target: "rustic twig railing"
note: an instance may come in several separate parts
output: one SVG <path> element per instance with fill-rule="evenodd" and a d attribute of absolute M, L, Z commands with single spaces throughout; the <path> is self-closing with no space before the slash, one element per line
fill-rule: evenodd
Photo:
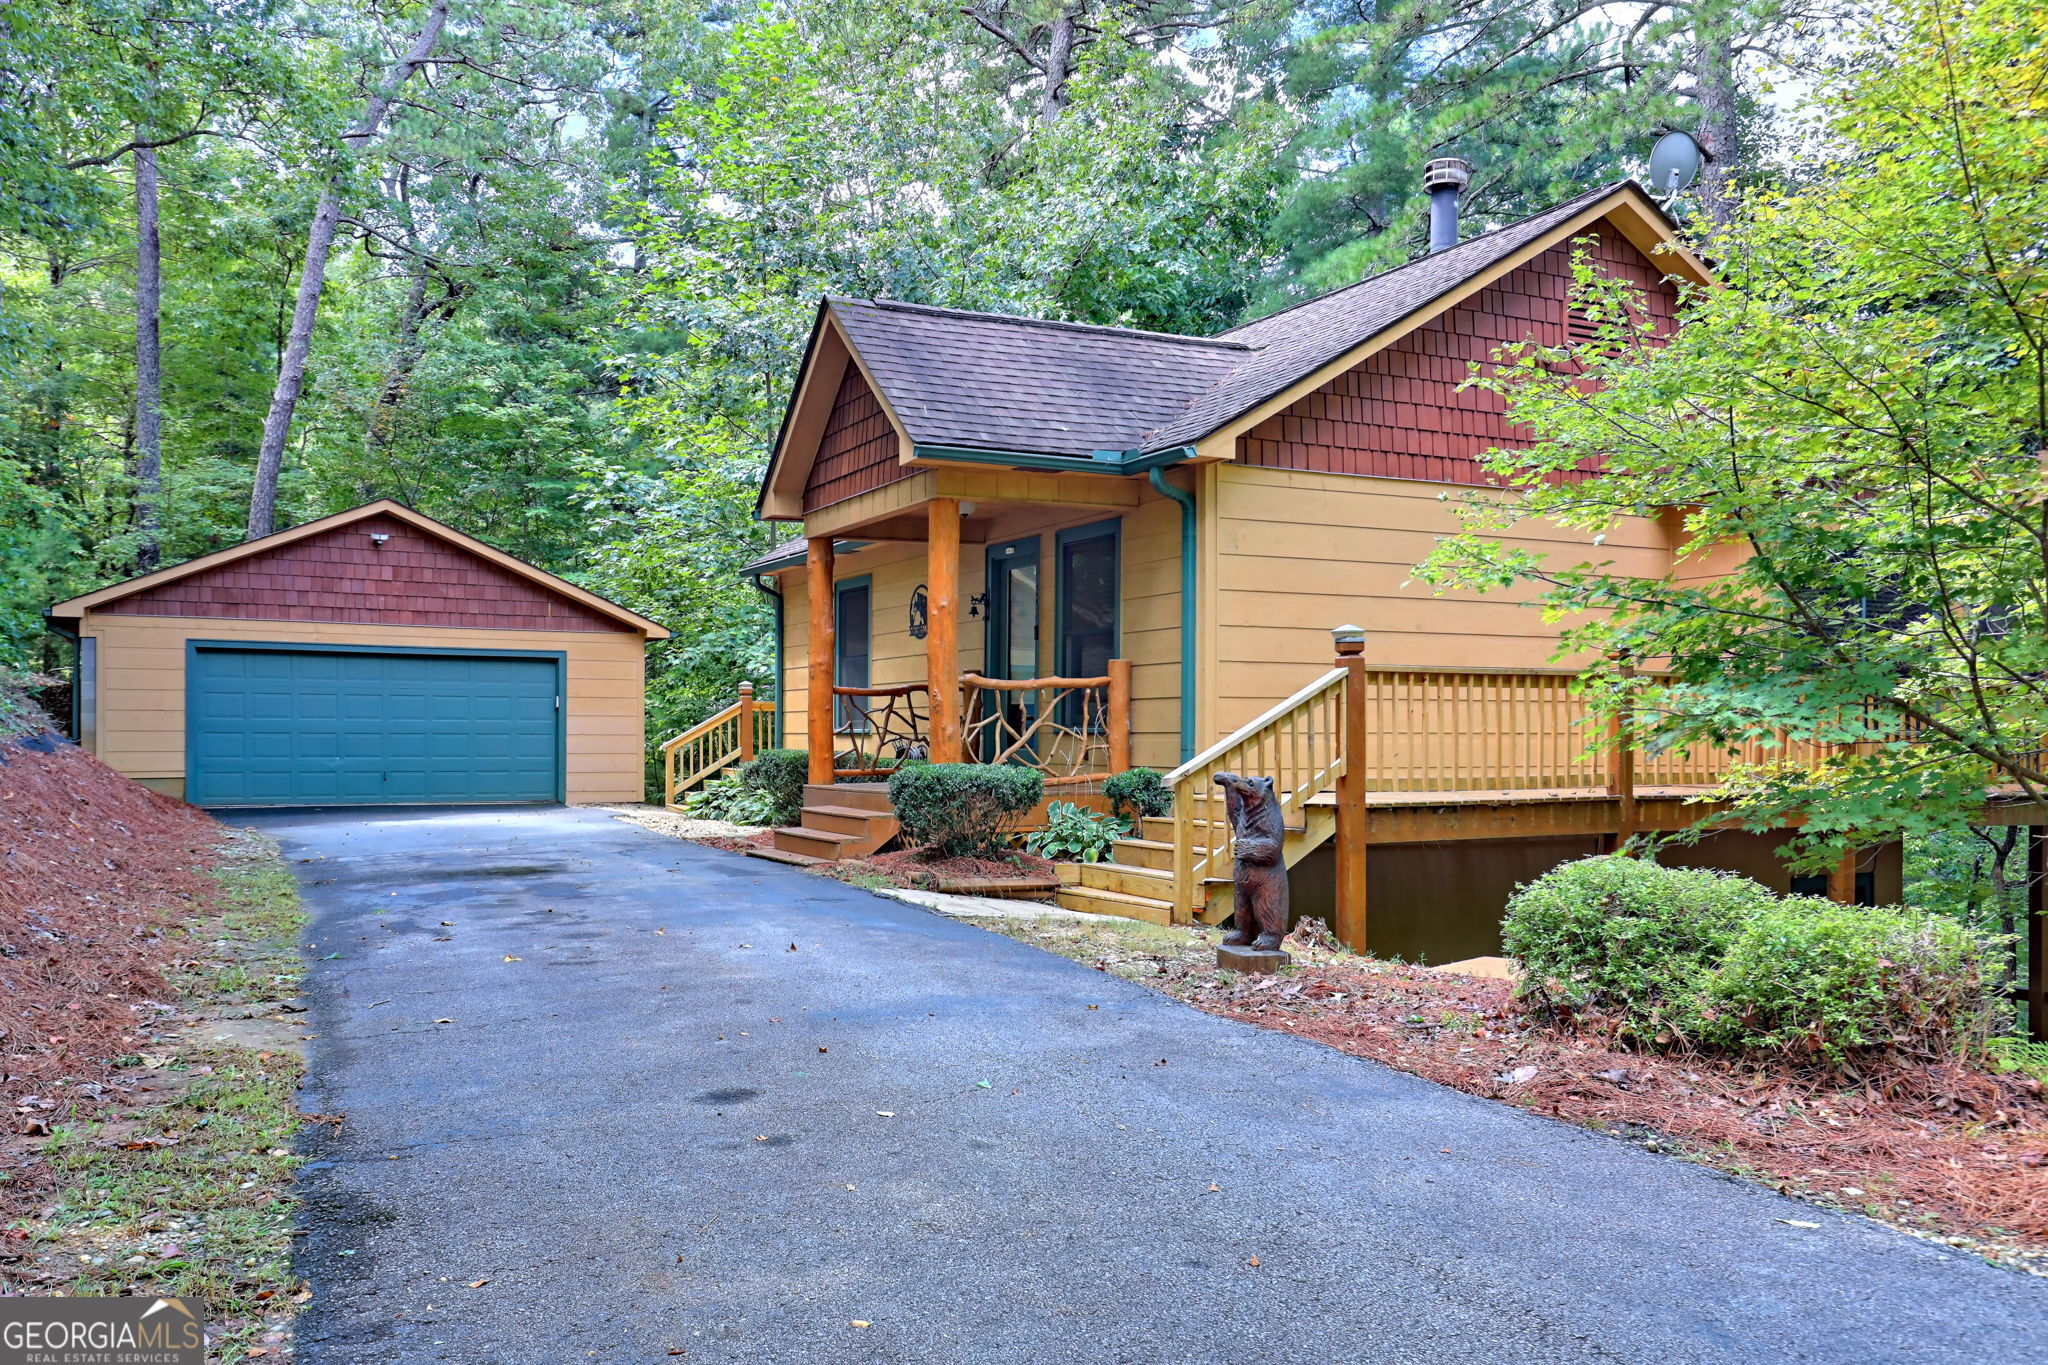
<path fill-rule="evenodd" d="M 963 747 L 970 761 L 1035 767 L 1044 774 L 1047 787 L 1065 787 L 1099 781 L 1130 766 L 1131 661 L 1114 658 L 1105 676 L 1084 678 L 993 679 L 973 672 L 963 675 Z"/>
<path fill-rule="evenodd" d="M 759 748 L 773 745 L 776 703 L 756 700 L 751 682 L 739 683 L 739 698 L 734 703 L 664 743 L 659 748 L 664 774 L 664 804 L 673 810 L 687 793 L 732 766 L 752 759 Z"/>
<path fill-rule="evenodd" d="M 835 755 L 835 777 L 850 779 L 886 777 L 907 758 L 929 756 L 930 690 L 922 682 L 880 687 L 833 687 L 834 696 L 841 700 L 835 738 L 846 743 Z"/>

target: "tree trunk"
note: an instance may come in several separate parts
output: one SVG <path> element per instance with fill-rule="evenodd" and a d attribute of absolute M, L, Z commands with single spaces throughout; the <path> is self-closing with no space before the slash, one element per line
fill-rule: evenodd
<path fill-rule="evenodd" d="M 1695 76 L 1701 120 L 1700 140 L 1705 156 L 1698 182 L 1701 205 L 1714 228 L 1727 229 L 1733 221 L 1735 180 L 1743 168 L 1744 149 L 1740 138 L 1739 103 L 1735 48 L 1739 35 L 1731 21 L 1723 18 L 1695 28 Z"/>
<path fill-rule="evenodd" d="M 141 537 L 134 562 L 138 574 L 156 569 L 161 561 L 161 485 L 162 481 L 160 308 L 161 304 L 161 257 L 158 205 L 158 166 L 155 148 L 137 148 L 133 154 L 137 228 L 136 313 L 136 392 L 134 419 L 136 450 L 135 500 Z"/>
<path fill-rule="evenodd" d="M 423 268 L 414 277 L 400 313 L 397 344 L 386 367 L 366 423 L 363 443 L 365 500 L 373 498 L 374 475 L 391 440 L 392 429 L 413 372 L 421 356 L 420 332 L 426 311 L 427 271 Z"/>
<path fill-rule="evenodd" d="M 255 539 L 274 531 L 277 485 L 294 411 L 302 391 L 312 335 L 329 258 L 339 222 L 344 169 L 338 167 L 321 196 L 311 226 L 290 329 L 269 411 L 266 417 L 252 490 L 246 539 Z M 368 103 L 360 126 L 343 137 L 351 152 L 372 143 L 397 92 L 433 52 L 448 17 L 450 0 L 434 0 L 410 49 L 387 73 Z"/>
<path fill-rule="evenodd" d="M 1045 85 L 1038 113 L 1042 121 L 1051 123 L 1071 102 L 1067 84 L 1071 77 L 1078 37 L 1077 19 L 1085 10 L 1085 4 L 1071 4 L 1063 9 L 1050 25 L 1044 64 Z"/>

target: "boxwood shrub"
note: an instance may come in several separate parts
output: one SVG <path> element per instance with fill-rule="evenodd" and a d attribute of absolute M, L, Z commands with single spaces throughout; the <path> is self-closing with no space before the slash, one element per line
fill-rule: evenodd
<path fill-rule="evenodd" d="M 770 804 L 767 823 L 783 826 L 795 825 L 801 818 L 804 786 L 808 778 L 808 754 L 801 750 L 783 748 L 763 750 L 738 769 L 738 778 L 749 788 L 761 794 Z"/>
<path fill-rule="evenodd" d="M 1145 767 L 1136 767 L 1111 776 L 1106 780 L 1103 790 L 1114 814 L 1133 822 L 1142 817 L 1163 817 L 1171 812 L 1172 794 L 1166 789 L 1158 771 Z"/>
<path fill-rule="evenodd" d="M 1601 856 L 1559 866 L 1517 891 L 1503 924 L 1504 945 L 1524 966 L 1520 995 L 1537 1013 L 1576 1020 L 1646 1046 L 1684 1045 L 1838 1068 L 1877 1054 L 1923 1057 L 1981 1053 L 1994 1013 L 1989 968 L 1993 944 L 1953 919 L 1896 907 L 1859 908 L 1812 897 L 1778 897 L 1761 885 L 1730 873 L 1662 867 L 1646 860 Z"/>
<path fill-rule="evenodd" d="M 889 779 L 889 795 L 898 819 L 904 844 L 940 857 L 997 856 L 1003 851 L 1012 821 L 1033 809 L 1043 794 L 1043 776 L 1034 769 L 999 765 L 926 763 L 898 769 Z"/>

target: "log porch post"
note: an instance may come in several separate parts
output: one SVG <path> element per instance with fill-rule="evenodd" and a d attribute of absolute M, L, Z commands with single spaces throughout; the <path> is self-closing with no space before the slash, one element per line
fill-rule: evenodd
<path fill-rule="evenodd" d="M 835 636 L 834 547 L 830 535 L 807 539 L 808 668 L 807 673 L 807 715 L 808 781 L 815 784 L 832 784 L 834 777 L 834 700 Z"/>
<path fill-rule="evenodd" d="M 1107 719 L 1108 768 L 1112 774 L 1124 772 L 1131 767 L 1131 725 L 1132 661 L 1125 657 L 1108 660 Z"/>
<path fill-rule="evenodd" d="M 930 758 L 935 763 L 962 762 L 961 691 L 957 612 L 960 566 L 960 508 L 958 498 L 932 498 L 928 505 L 927 671 L 928 677 Z"/>
<path fill-rule="evenodd" d="M 1347 672 L 1339 740 L 1344 763 L 1338 782 L 1335 840 L 1336 880 L 1333 930 L 1337 938 L 1355 953 L 1367 951 L 1367 843 L 1368 831 L 1366 751 L 1365 630 L 1354 626 L 1341 626 L 1332 631 L 1337 650 L 1336 665 Z"/>

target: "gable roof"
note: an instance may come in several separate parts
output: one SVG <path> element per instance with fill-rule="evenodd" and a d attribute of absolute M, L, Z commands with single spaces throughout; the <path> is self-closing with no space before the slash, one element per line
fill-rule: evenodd
<path fill-rule="evenodd" d="M 875 300 L 831 297 L 832 313 L 872 379 L 915 444 L 1087 458 L 1092 451 L 1136 448 L 1164 415 L 1185 409 L 1255 353 L 1252 342 L 1194 337 Z"/>
<path fill-rule="evenodd" d="M 112 602 L 274 550 L 379 515 L 390 517 L 485 560 L 548 591 L 571 600 L 652 639 L 666 639 L 670 633 L 664 626 L 390 499 L 382 499 L 108 586 L 49 606 L 44 615 L 60 619 L 74 619 Z"/>
<path fill-rule="evenodd" d="M 1368 345 L 1413 330 L 1483 283 L 1609 214 L 1646 254 L 1659 242 L 1677 242 L 1677 227 L 1637 183 L 1625 180 L 1598 187 L 1538 214 L 1207 339 L 880 300 L 826 296 L 763 490 L 764 512 L 770 487 L 800 487 L 804 470 L 783 467 L 787 455 L 807 461 L 794 419 L 817 367 L 842 360 L 863 370 L 904 443 L 903 457 L 946 458 L 949 450 L 1072 458 L 1077 470 L 1103 471 L 1095 450 L 1157 455 L 1190 446 L 1222 432 Z M 1705 283 L 1706 268 L 1681 245 L 1672 253 L 1673 272 Z M 838 370 L 817 377 L 835 389 Z"/>

